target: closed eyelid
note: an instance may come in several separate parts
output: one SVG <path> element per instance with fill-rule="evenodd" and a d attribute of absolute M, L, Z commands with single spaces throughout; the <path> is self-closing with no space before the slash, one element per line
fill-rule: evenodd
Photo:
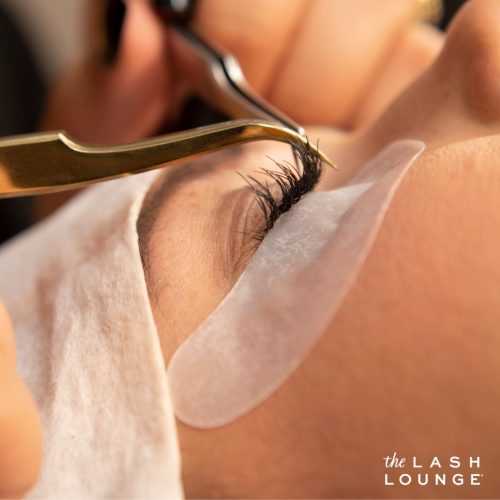
<path fill-rule="evenodd" d="M 276 170 L 259 169 L 260 177 L 240 175 L 247 185 L 225 195 L 219 202 L 218 210 L 232 212 L 232 220 L 226 237 L 227 245 L 226 254 L 231 272 L 235 277 L 239 276 L 253 254 L 276 220 L 316 186 L 320 179 L 323 172 L 323 166 L 319 157 L 313 149 L 307 147 L 300 150 L 294 150 L 296 157 L 296 164 L 274 162 Z M 213 220 L 219 220 L 216 213 Z"/>
<path fill-rule="evenodd" d="M 221 226 L 221 220 L 227 219 L 224 225 L 224 234 L 221 234 L 219 244 L 223 250 L 226 272 L 234 278 L 239 276 L 256 248 L 255 235 L 259 233 L 266 224 L 264 215 L 259 208 L 254 194 L 245 186 L 229 192 L 222 196 L 217 205 L 216 209 L 213 213 L 211 219 L 214 229 Z"/>
<path fill-rule="evenodd" d="M 221 162 L 221 158 L 225 159 L 230 158 L 235 158 L 241 155 L 237 147 L 233 150 L 228 150 L 208 156 L 202 160 L 195 160 L 170 169 L 166 170 L 164 175 L 161 175 L 151 188 L 145 197 L 143 203 L 137 223 L 138 238 L 142 261 L 146 272 L 148 272 L 150 257 L 149 246 L 152 235 L 154 225 L 160 213 L 169 200 L 173 199 L 183 188 L 190 183 L 201 179 L 216 170 Z"/>
<path fill-rule="evenodd" d="M 221 271 L 217 273 L 223 280 L 238 277 L 264 237 L 277 219 L 316 185 L 322 173 L 322 166 L 319 158 L 312 148 L 306 148 L 302 150 L 295 150 L 297 161 L 296 165 L 274 161 L 274 169 L 261 169 L 255 171 L 257 176 L 239 176 L 247 181 L 247 185 L 238 182 L 238 170 L 250 170 L 238 161 L 241 149 L 236 149 L 230 154 L 214 155 L 201 162 L 194 162 L 167 173 L 147 195 L 137 224 L 141 254 L 146 274 L 150 267 L 150 242 L 158 217 L 169 218 L 162 210 L 169 211 L 175 206 L 182 210 L 183 203 L 180 198 L 186 190 L 191 191 L 190 199 L 198 199 L 200 216 L 209 226 L 210 241 L 205 244 L 207 255 L 212 254 L 216 256 L 213 264 Z M 203 214 L 203 198 L 210 200 L 211 208 Z M 214 202 L 210 193 L 211 189 L 219 199 Z M 233 166 L 239 162 L 241 166 L 237 171 Z M 222 179 L 218 174 L 225 175 L 227 180 Z M 235 188 L 228 189 L 233 181 Z M 188 218 L 184 224 L 191 223 Z"/>
<path fill-rule="evenodd" d="M 137 225 L 140 252 L 149 296 L 163 349 L 167 359 L 182 339 L 196 328 L 230 291 L 245 268 L 258 244 L 254 235 L 267 225 L 265 216 L 258 204 L 254 194 L 237 175 L 237 171 L 251 172 L 263 164 L 269 165 L 265 155 L 271 151 L 273 157 L 290 158 L 290 149 L 285 145 L 277 147 L 264 144 L 236 150 L 245 153 L 237 157 L 218 154 L 201 162 L 166 169 L 147 195 Z M 268 179 L 263 172 L 259 178 Z"/>
<path fill-rule="evenodd" d="M 252 176 L 242 176 L 247 183 L 248 189 L 252 191 L 261 210 L 265 217 L 266 224 L 262 231 L 256 237 L 256 241 L 260 242 L 281 215 L 286 212 L 306 194 L 314 189 L 320 180 L 323 173 L 323 163 L 318 153 L 307 144 L 305 146 L 293 147 L 295 165 L 288 162 L 281 163 L 273 160 L 276 170 L 261 169 L 260 173 L 265 174 L 267 178 L 264 182 Z"/>

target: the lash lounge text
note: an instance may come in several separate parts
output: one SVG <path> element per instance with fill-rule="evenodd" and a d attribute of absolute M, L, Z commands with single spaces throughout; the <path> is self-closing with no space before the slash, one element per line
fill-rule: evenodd
<path fill-rule="evenodd" d="M 411 485 L 426 486 L 454 485 L 459 486 L 467 485 L 474 486 L 480 486 L 483 475 L 480 471 L 481 462 L 479 456 L 473 456 L 465 457 L 453 456 L 445 458 L 435 456 L 426 460 L 420 460 L 417 456 L 407 457 L 399 457 L 396 452 L 383 458 L 384 464 L 386 471 L 384 475 L 384 485 L 389 487 L 394 486 L 407 486 Z"/>

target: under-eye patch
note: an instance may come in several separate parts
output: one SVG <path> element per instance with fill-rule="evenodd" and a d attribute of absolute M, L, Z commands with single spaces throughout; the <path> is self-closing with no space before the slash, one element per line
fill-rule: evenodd
<path fill-rule="evenodd" d="M 256 407 L 283 384 L 309 353 L 339 308 L 367 255 L 394 194 L 403 177 L 425 146 L 421 141 L 405 140 L 391 144 L 363 168 L 353 183 L 335 191 L 311 193 L 276 222 L 234 287 L 217 308 L 177 350 L 168 366 L 168 380 L 177 417 L 187 424 L 201 428 L 212 428 L 229 423 Z"/>

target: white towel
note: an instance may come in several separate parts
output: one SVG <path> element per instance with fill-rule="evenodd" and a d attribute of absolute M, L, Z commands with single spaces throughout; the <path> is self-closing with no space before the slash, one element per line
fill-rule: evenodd
<path fill-rule="evenodd" d="M 182 498 L 179 450 L 160 346 L 149 302 L 139 251 L 136 224 L 144 195 L 157 173 L 150 173 L 102 184 L 87 190 L 54 216 L 5 246 L 0 252 L 0 295 L 9 310 L 15 329 L 19 373 L 31 390 L 41 414 L 44 433 L 44 452 L 41 478 L 28 497 L 37 498 Z"/>

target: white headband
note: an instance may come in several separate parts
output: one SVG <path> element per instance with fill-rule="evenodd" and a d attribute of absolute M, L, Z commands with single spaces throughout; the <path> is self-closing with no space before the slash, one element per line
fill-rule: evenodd
<path fill-rule="evenodd" d="M 149 301 L 139 250 L 136 224 L 143 197 L 157 173 L 150 173 L 101 184 L 87 190 L 52 217 L 3 248 L 0 254 L 0 295 L 5 302 L 12 317 L 17 344 L 19 372 L 33 393 L 42 418 L 44 452 L 41 478 L 29 495 L 38 498 L 151 498 L 181 498 L 179 454 L 174 420 L 166 384 L 163 359 Z"/>

